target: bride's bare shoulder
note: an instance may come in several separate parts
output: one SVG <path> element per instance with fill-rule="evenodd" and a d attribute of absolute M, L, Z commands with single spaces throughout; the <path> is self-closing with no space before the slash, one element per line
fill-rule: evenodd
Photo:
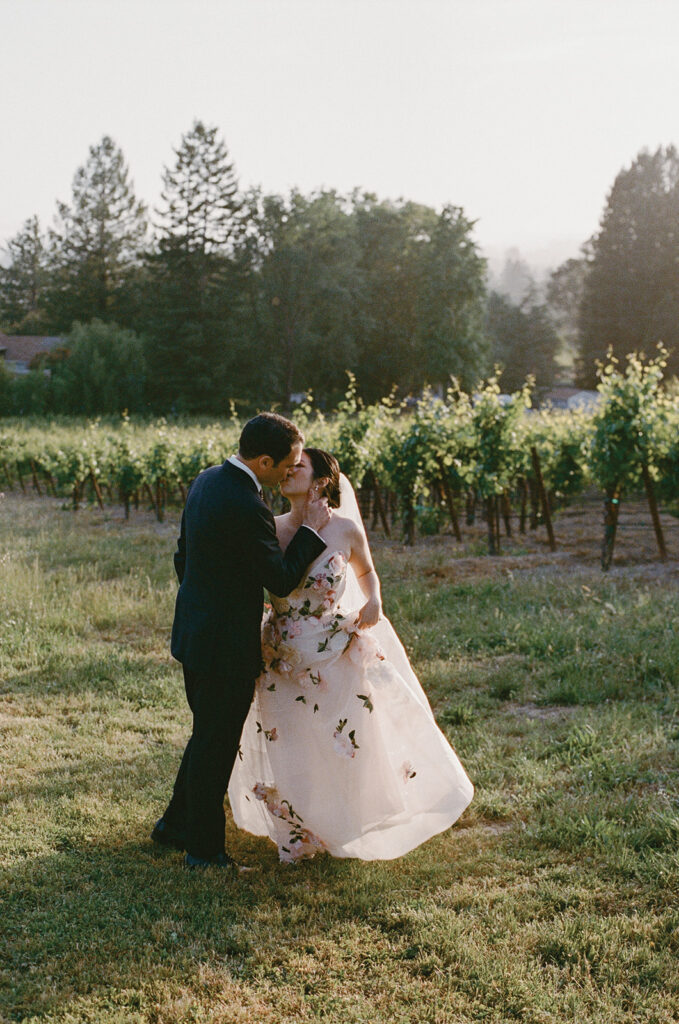
<path fill-rule="evenodd" d="M 331 521 L 337 529 L 348 533 L 357 529 L 356 525 L 353 519 L 341 513 L 336 509 L 332 509 L 332 514 Z"/>
<path fill-rule="evenodd" d="M 350 517 L 341 515 L 341 514 L 333 510 L 333 520 L 346 543 L 348 548 L 352 549 L 363 540 L 363 533 L 358 524 Z"/>

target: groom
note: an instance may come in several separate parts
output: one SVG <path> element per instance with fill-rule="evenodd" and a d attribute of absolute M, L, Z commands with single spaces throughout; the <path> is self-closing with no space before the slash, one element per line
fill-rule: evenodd
<path fill-rule="evenodd" d="M 307 505 L 304 522 L 283 554 L 277 540 L 273 516 L 262 498 L 262 485 L 274 487 L 286 479 L 300 459 L 304 438 L 294 424 L 277 414 L 263 413 L 248 422 L 241 432 L 238 455 L 200 473 L 188 490 L 174 562 L 179 582 L 171 644 L 172 655 L 182 663 L 188 702 L 193 715 L 193 732 L 185 749 L 169 805 L 150 836 L 155 843 L 186 852 L 185 865 L 189 868 L 215 866 L 234 869 L 234 861 L 225 852 L 224 798 L 261 665 L 261 626 L 264 586 L 277 596 L 286 596 L 299 584 L 305 569 L 326 547 L 317 533 L 331 518 L 325 499 Z"/>

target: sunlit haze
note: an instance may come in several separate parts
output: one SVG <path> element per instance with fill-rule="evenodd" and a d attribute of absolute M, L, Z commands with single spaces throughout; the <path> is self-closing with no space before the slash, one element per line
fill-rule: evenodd
<path fill-rule="evenodd" d="M 57 198 L 68 201 L 73 173 L 86 159 L 88 147 L 107 133 L 123 148 L 138 195 L 152 206 L 158 200 L 162 167 L 173 160 L 172 150 L 195 118 L 220 126 L 243 186 L 258 184 L 268 191 L 364 188 L 386 198 L 404 197 L 432 205 L 454 203 L 477 222 L 476 239 L 491 256 L 515 246 L 536 265 L 557 265 L 595 231 L 607 193 L 617 172 L 643 148 L 679 142 L 677 99 L 679 95 L 679 4 L 671 0 L 324 0 L 0 0 L 0 36 L 3 41 L 3 84 L 0 111 L 0 245 L 34 213 L 49 225 Z"/>

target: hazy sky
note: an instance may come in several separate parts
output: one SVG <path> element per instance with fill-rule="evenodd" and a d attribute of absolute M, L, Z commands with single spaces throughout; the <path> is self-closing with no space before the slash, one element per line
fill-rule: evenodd
<path fill-rule="evenodd" d="M 514 245 L 535 260 L 548 248 L 552 264 L 573 253 L 596 229 L 606 195 L 617 172 L 643 148 L 679 141 L 679 0 L 0 0 L 2 83 L 0 94 L 0 243 L 15 233 L 32 213 L 51 223 L 57 198 L 69 200 L 73 171 L 86 160 L 88 146 L 109 133 L 123 149 L 139 196 L 152 205 L 159 198 L 161 169 L 195 117 L 220 127 L 243 185 L 260 184 L 266 190 L 362 187 L 392 199 L 401 196 L 434 205 L 452 202 L 477 221 L 476 237 L 484 248 L 498 253 Z"/>

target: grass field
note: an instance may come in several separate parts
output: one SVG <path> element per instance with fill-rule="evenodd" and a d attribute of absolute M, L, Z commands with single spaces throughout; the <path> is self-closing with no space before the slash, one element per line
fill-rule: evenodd
<path fill-rule="evenodd" d="M 511 540 L 498 560 L 482 556 L 482 533 L 460 549 L 449 537 L 423 541 L 413 551 L 376 538 L 375 551 L 388 613 L 405 642 L 441 723 L 476 786 L 476 798 L 456 827 L 396 862 L 368 864 L 322 858 L 295 866 L 279 865 L 273 845 L 228 827 L 228 848 L 257 870 L 235 881 L 216 873 L 186 874 L 179 855 L 154 850 L 147 835 L 165 804 L 189 726 L 179 668 L 169 657 L 168 642 L 175 588 L 171 562 L 177 515 L 161 525 L 142 513 L 126 524 L 118 512 L 63 511 L 57 501 L 7 495 L 0 499 L 0 709 L 2 772 L 0 835 L 0 1020 L 57 1024 L 158 1022 L 383 1024 L 526 1021 L 666 1024 L 679 1019 L 679 709 L 679 575 L 676 561 L 664 568 L 620 542 L 620 566 L 604 577 L 596 565 L 599 525 L 575 528 L 554 557 L 536 539 Z"/>

